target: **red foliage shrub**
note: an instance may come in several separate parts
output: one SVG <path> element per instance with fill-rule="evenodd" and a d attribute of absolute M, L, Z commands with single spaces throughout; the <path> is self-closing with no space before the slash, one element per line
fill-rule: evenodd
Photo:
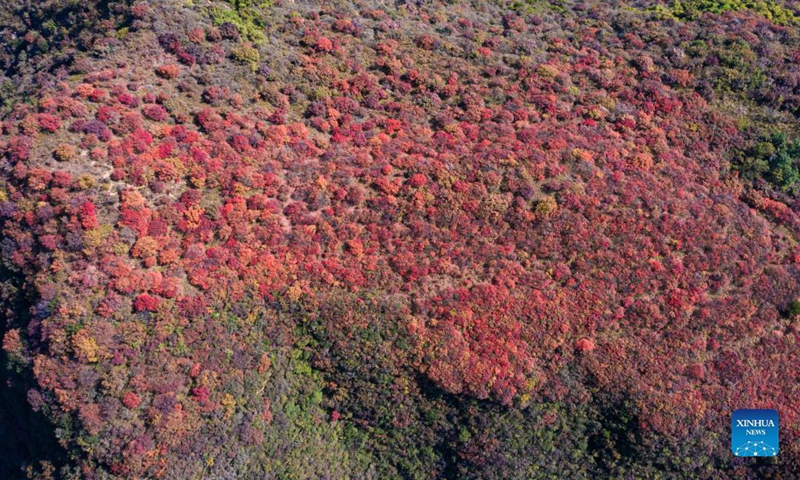
<path fill-rule="evenodd" d="M 96 111 L 95 118 L 99 121 L 108 125 L 113 124 L 118 122 L 120 118 L 119 112 L 115 108 L 108 106 L 102 106 Z"/>
<path fill-rule="evenodd" d="M 205 108 L 197 114 L 195 121 L 207 132 L 210 133 L 224 128 L 224 120 L 216 111 L 210 108 Z M 195 153 L 205 155 L 205 153 L 195 149 Z"/>
<path fill-rule="evenodd" d="M 286 124 L 287 120 L 287 110 L 280 108 L 274 111 L 267 119 L 270 122 L 276 125 L 282 125 Z"/>
<path fill-rule="evenodd" d="M 32 137 L 22 136 L 16 136 L 11 138 L 8 144 L 7 151 L 10 159 L 12 163 L 27 161 L 30 157 L 31 150 L 34 144 Z"/>
<path fill-rule="evenodd" d="M 390 39 L 379 42 L 376 47 L 376 50 L 380 55 L 385 56 L 389 56 L 393 54 L 398 47 L 398 42 L 391 39 Z"/>
<path fill-rule="evenodd" d="M 413 187 L 420 187 L 425 185 L 428 181 L 427 177 L 423 174 L 417 173 L 410 177 L 407 183 Z"/>
<path fill-rule="evenodd" d="M 11 354 L 22 354 L 23 346 L 19 332 L 19 329 L 9 329 L 5 334 L 3 338 L 3 350 Z"/>
<path fill-rule="evenodd" d="M 210 396 L 210 389 L 204 385 L 200 385 L 192 389 L 192 395 L 198 403 L 204 404 L 209 400 Z"/>
<path fill-rule="evenodd" d="M 335 21 L 332 25 L 332 30 L 336 32 L 349 34 L 354 36 L 358 36 L 362 33 L 363 27 L 354 23 L 351 19 L 343 18 Z"/>
<path fill-rule="evenodd" d="M 159 300 L 151 295 L 145 293 L 140 295 L 135 298 L 134 305 L 135 311 L 140 312 L 151 312 L 156 311 L 159 305 Z"/>
<path fill-rule="evenodd" d="M 141 404 L 141 400 L 137 394 L 133 392 L 128 392 L 123 396 L 122 403 L 129 409 L 135 409 Z"/>
<path fill-rule="evenodd" d="M 168 113 L 164 107 L 160 105 L 145 105 L 142 110 L 143 115 L 147 118 L 154 121 L 160 122 L 164 120 L 168 117 Z"/>
<path fill-rule="evenodd" d="M 54 172 L 51 183 L 55 187 L 62 187 L 60 188 L 68 187 L 72 184 L 73 178 L 72 174 L 69 172 L 59 170 Z"/>
<path fill-rule="evenodd" d="M 576 350 L 581 353 L 585 353 L 593 351 L 596 347 L 594 341 L 588 338 L 582 338 L 577 341 L 575 345 Z"/>
<path fill-rule="evenodd" d="M 187 35 L 190 41 L 194 43 L 200 43 L 204 41 L 206 37 L 205 31 L 201 28 L 194 28 L 189 31 Z"/>
<path fill-rule="evenodd" d="M 314 47 L 317 51 L 325 53 L 330 53 L 334 48 L 333 42 L 329 39 L 325 37 L 320 37 L 315 41 Z"/>
<path fill-rule="evenodd" d="M 203 93 L 202 97 L 205 102 L 212 104 L 217 104 L 222 101 L 228 98 L 230 93 L 228 88 L 214 85 L 206 88 Z"/>
<path fill-rule="evenodd" d="M 80 212 L 80 218 L 81 224 L 83 228 L 89 230 L 97 228 L 99 225 L 96 211 L 96 207 L 93 202 L 87 201 L 81 205 Z"/>
<path fill-rule="evenodd" d="M 61 126 L 61 120 L 57 116 L 45 114 L 40 114 L 36 116 L 39 127 L 46 132 L 52 133 L 58 130 Z"/>
<path fill-rule="evenodd" d="M 189 53 L 181 48 L 176 53 L 178 60 L 182 63 L 190 67 L 196 63 L 197 59 L 195 56 Z"/>
<path fill-rule="evenodd" d="M 170 64 L 165 64 L 167 65 L 162 65 L 156 68 L 156 73 L 161 77 L 167 79 L 172 79 L 176 78 L 179 74 L 179 69 L 176 65 Z"/>
<path fill-rule="evenodd" d="M 131 7 L 131 14 L 134 18 L 139 19 L 145 19 L 150 12 L 149 6 L 144 3 L 139 3 Z"/>
<path fill-rule="evenodd" d="M 143 125 L 142 119 L 140 114 L 136 112 L 125 112 L 122 116 L 118 127 L 122 133 L 127 133 L 135 131 L 141 129 Z"/>
<path fill-rule="evenodd" d="M 158 36 L 158 42 L 167 53 L 175 53 L 181 46 L 180 40 L 176 34 L 170 33 L 165 33 Z"/>

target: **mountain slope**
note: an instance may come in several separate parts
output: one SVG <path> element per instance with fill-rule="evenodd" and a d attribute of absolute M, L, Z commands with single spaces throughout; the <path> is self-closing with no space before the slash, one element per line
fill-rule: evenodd
<path fill-rule="evenodd" d="M 670 4 L 503 2 L 268 2 L 50 3 L 3 19 L 17 40 L 4 54 L 9 102 L 2 122 L 0 194 L 7 364 L 31 408 L 50 419 L 67 458 L 48 464 L 29 456 L 29 476 L 68 478 L 579 478 L 591 477 L 791 478 L 798 468 L 798 373 L 787 366 L 797 362 L 798 224 L 793 146 L 769 135 L 796 133 L 798 30 L 788 6 L 771 2 L 712 8 L 702 1 L 687 13 Z M 745 462 L 729 455 L 730 412 L 743 407 L 778 408 L 783 442 L 779 458 Z M 50 47 L 46 30 L 64 34 Z"/>

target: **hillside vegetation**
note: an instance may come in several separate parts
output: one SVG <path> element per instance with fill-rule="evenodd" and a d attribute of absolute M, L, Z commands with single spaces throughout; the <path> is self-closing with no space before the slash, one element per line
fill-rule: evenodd
<path fill-rule="evenodd" d="M 800 470 L 800 354 L 800 201 L 800 28 L 792 1 L 573 2 L 436 0 L 387 2 L 375 0 L 53 1 L 0 3 L 0 298 L 3 356 L 0 478 L 327 479 L 795 478 Z M 730 414 L 737 408 L 775 408 L 781 413 L 781 452 L 776 458 L 740 459 L 730 453 Z"/>

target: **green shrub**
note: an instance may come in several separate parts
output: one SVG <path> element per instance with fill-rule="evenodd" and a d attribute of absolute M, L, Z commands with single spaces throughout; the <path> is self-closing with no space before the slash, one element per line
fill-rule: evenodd
<path fill-rule="evenodd" d="M 787 310 L 789 317 L 794 318 L 800 316 L 800 301 L 796 299 L 795 299 L 790 302 L 790 303 Z"/>
<path fill-rule="evenodd" d="M 263 17 L 265 13 L 264 10 L 272 6 L 272 0 L 234 0 L 226 2 L 231 6 L 215 7 L 211 10 L 211 15 L 213 22 L 217 25 L 221 25 L 225 23 L 230 23 L 236 26 L 241 34 L 255 42 L 262 42 L 264 38 L 263 30 L 265 25 Z"/>
<path fill-rule="evenodd" d="M 795 193 L 800 185 L 800 141 L 796 140 L 789 141 L 786 134 L 782 132 L 775 132 L 759 141 L 742 154 L 736 167 L 741 173 L 743 177 L 753 180 L 758 178 L 762 178 L 789 193 Z"/>
<path fill-rule="evenodd" d="M 798 24 L 798 19 L 792 11 L 784 7 L 773 0 L 725 0 L 721 1 L 705 0 L 675 0 L 668 8 L 661 5 L 651 8 L 661 17 L 672 15 L 674 17 L 685 20 L 694 20 L 704 13 L 712 13 L 719 14 L 729 11 L 740 11 L 749 10 L 761 15 L 779 25 Z"/>
<path fill-rule="evenodd" d="M 547 1 L 537 0 L 515 0 L 510 4 L 510 9 L 521 14 L 528 14 L 548 12 L 562 13 L 566 11 L 565 2 L 562 0 Z"/>
<path fill-rule="evenodd" d="M 260 59 L 260 54 L 257 49 L 248 44 L 246 44 L 239 47 L 233 48 L 231 54 L 238 62 L 249 65 L 253 71 L 257 69 Z"/>

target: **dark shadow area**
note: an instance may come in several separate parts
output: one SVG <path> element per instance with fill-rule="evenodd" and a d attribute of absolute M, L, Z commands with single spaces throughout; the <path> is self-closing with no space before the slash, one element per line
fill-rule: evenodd
<path fill-rule="evenodd" d="M 10 364 L 5 352 L 0 357 L 3 367 L 0 371 L 0 381 L 3 385 L 0 389 L 0 453 L 0 478 L 9 480 L 27 478 L 24 471 L 25 466 L 31 466 L 38 471 L 43 462 L 49 462 L 57 471 L 66 461 L 65 451 L 57 442 L 53 426 L 41 412 L 33 412 L 27 400 L 27 392 L 31 381 L 30 372 L 19 372 L 6 366 Z"/>
<path fill-rule="evenodd" d="M 5 479 L 27 478 L 23 469 L 30 465 L 34 471 L 41 471 L 42 465 L 50 465 L 56 469 L 64 465 L 67 459 L 66 452 L 57 441 L 53 425 L 42 412 L 35 412 L 28 401 L 28 392 L 36 384 L 30 366 L 13 360 L 5 350 L 0 350 L 0 478 Z M 29 302 L 21 275 L 0 264 L 0 336 L 2 340 L 10 329 L 23 327 L 30 322 Z"/>

